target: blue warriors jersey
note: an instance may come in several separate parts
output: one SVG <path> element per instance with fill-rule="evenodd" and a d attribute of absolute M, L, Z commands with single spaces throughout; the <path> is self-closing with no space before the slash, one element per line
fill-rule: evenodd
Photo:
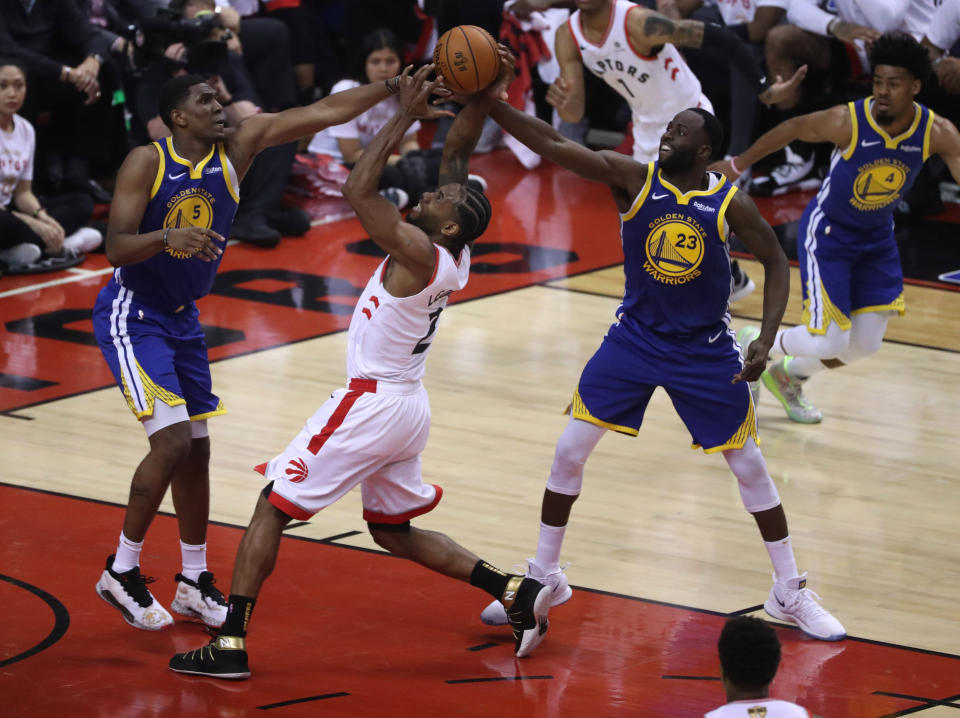
<path fill-rule="evenodd" d="M 851 144 L 844 150 L 836 149 L 831 160 L 830 171 L 817 196 L 816 203 L 830 221 L 859 231 L 892 228 L 894 209 L 913 183 L 920 168 L 929 155 L 930 136 L 935 114 L 923 105 L 914 103 L 915 113 L 913 122 L 905 132 L 892 139 L 879 125 L 870 112 L 872 96 L 862 100 L 849 103 L 852 125 Z"/>
<path fill-rule="evenodd" d="M 228 158 L 223 143 L 217 143 L 206 157 L 195 166 L 177 154 L 171 137 L 153 143 L 160 155 L 159 167 L 139 229 L 140 234 L 164 228 L 180 228 L 194 226 L 212 229 L 224 237 L 228 237 L 239 200 L 238 176 Z M 169 248 L 141 262 L 120 267 L 114 272 L 114 280 L 120 285 L 135 291 L 142 301 L 149 301 L 156 306 L 174 310 L 210 293 L 222 256 L 209 262 Z"/>
<path fill-rule="evenodd" d="M 657 161 L 648 164 L 647 181 L 628 212 L 621 214 L 621 236 L 624 254 L 625 288 L 622 310 L 629 319 L 662 334 L 688 334 L 715 326 L 726 319 L 731 285 L 730 261 L 726 242 L 728 231 L 724 215 L 736 191 L 721 174 L 709 173 L 709 188 L 684 193 L 662 178 Z"/>

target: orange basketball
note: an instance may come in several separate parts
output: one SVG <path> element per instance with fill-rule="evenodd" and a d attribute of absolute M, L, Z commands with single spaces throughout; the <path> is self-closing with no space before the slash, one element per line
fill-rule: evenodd
<path fill-rule="evenodd" d="M 434 62 L 438 71 L 450 89 L 463 93 L 472 94 L 487 88 L 496 78 L 500 69 L 500 58 L 497 52 L 496 42 L 490 34 L 482 28 L 471 25 L 461 25 L 452 28 L 443 34 L 437 42 L 434 54 Z"/>

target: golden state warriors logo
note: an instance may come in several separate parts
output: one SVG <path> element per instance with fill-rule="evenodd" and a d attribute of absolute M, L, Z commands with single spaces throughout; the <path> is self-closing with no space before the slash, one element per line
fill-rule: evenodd
<path fill-rule="evenodd" d="M 668 213 L 649 223 L 650 231 L 646 239 L 645 246 L 647 260 L 643 268 L 658 281 L 665 284 L 684 284 L 702 275 L 698 268 L 705 253 L 704 242 L 706 233 L 701 225 L 693 218 L 682 213 Z"/>
<path fill-rule="evenodd" d="M 169 199 L 166 204 L 167 210 L 163 224 L 163 228 L 182 228 L 191 226 L 211 229 L 213 220 L 213 204 L 216 198 L 201 186 L 182 190 Z M 176 258 L 185 259 L 194 255 L 191 253 L 167 247 L 166 252 Z"/>
<path fill-rule="evenodd" d="M 900 192 L 904 185 L 910 168 L 898 159 L 882 159 L 867 164 L 860 167 L 856 178 L 853 184 L 853 195 L 850 199 L 850 203 L 858 210 L 865 211 L 881 209 L 889 205 L 899 198 Z"/>

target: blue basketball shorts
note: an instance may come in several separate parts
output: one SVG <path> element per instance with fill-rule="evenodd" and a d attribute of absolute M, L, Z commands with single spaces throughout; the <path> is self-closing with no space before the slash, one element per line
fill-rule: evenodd
<path fill-rule="evenodd" d="M 852 316 L 859 313 L 885 311 L 905 312 L 902 269 L 892 226 L 871 230 L 857 230 L 831 222 L 813 200 L 807 207 L 800 221 L 798 232 L 798 259 L 802 282 L 803 302 L 802 322 L 812 334 L 825 334 L 831 321 L 844 330 L 850 329 Z"/>
<path fill-rule="evenodd" d="M 135 292 L 111 280 L 99 293 L 93 313 L 94 332 L 104 357 L 131 410 L 138 419 L 152 416 L 155 402 L 159 400 L 169 406 L 185 405 L 191 421 L 227 413 L 221 401 L 213 392 L 206 344 L 195 304 L 188 305 L 178 312 L 163 310 L 142 301 Z"/>
<path fill-rule="evenodd" d="M 663 387 L 692 437 L 693 448 L 702 448 L 708 453 L 743 447 L 749 437 L 757 438 L 757 426 L 751 393 L 746 383 L 731 384 L 731 379 L 743 368 L 734 332 L 721 323 L 709 331 L 681 337 L 664 335 L 645 329 L 626 318 L 611 327 L 600 347 L 584 368 L 571 407 L 573 417 L 616 431 L 634 436 L 638 434 L 646 408 L 655 389 Z"/>

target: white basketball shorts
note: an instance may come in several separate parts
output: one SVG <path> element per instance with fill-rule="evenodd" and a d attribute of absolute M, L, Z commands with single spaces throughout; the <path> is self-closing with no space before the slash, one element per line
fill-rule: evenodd
<path fill-rule="evenodd" d="M 356 485 L 361 484 L 364 521 L 399 524 L 432 510 L 441 500 L 441 487 L 422 483 L 420 457 L 429 436 L 430 411 L 427 393 L 420 382 L 386 382 L 367 379 L 351 379 L 348 388 L 337 390 L 317 411 L 283 453 L 255 469 L 274 482 L 268 500 L 279 510 L 295 519 L 305 520 L 342 497 Z"/>

